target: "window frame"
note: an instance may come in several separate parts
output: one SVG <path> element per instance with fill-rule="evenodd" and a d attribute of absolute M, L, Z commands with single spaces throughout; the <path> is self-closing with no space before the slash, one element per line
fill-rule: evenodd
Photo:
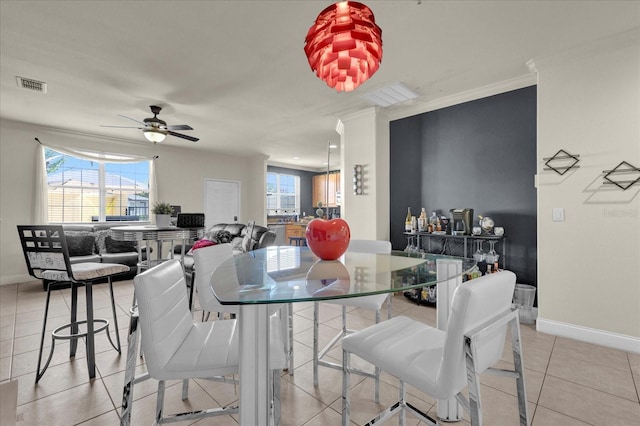
<path fill-rule="evenodd" d="M 267 172 L 265 183 L 265 203 L 268 216 L 279 215 L 294 215 L 300 211 L 301 200 L 300 199 L 300 191 L 301 181 L 300 176 L 292 174 L 273 172 Z M 288 178 L 293 178 L 294 182 L 294 192 L 281 192 L 281 179 L 284 175 Z M 282 196 L 294 196 L 295 204 L 292 211 L 290 207 L 282 207 L 281 204 Z M 276 191 L 272 192 L 268 190 L 269 180 L 269 175 L 276 176 Z M 274 196 L 276 201 L 276 207 L 269 207 L 269 196 Z"/>
<path fill-rule="evenodd" d="M 147 198 L 146 214 L 129 215 L 139 216 L 139 220 L 122 220 L 117 223 L 150 223 L 151 197 L 152 160 L 143 158 L 137 158 L 115 155 L 104 155 L 110 159 L 99 159 L 86 157 L 52 147 L 45 147 L 45 166 L 47 218 L 47 223 L 64 224 L 81 224 L 112 223 L 106 220 L 108 216 L 129 216 L 128 211 L 130 207 L 128 201 L 131 195 L 146 194 Z M 66 210 L 73 208 L 67 207 L 64 192 L 69 191 L 76 191 L 80 201 L 78 208 L 80 212 L 67 214 Z M 125 210 L 125 214 L 108 214 L 108 205 L 107 201 L 109 193 L 115 193 L 117 202 L 116 207 L 119 211 Z M 146 165 L 146 170 L 141 172 L 134 169 L 117 171 L 109 170 L 111 163 L 123 167 L 127 164 Z M 78 182 L 71 182 L 74 168 L 65 169 L 64 160 L 78 162 L 75 168 L 79 174 Z M 58 156 L 62 158 L 62 162 L 58 169 L 48 170 L 48 160 L 52 157 Z M 97 191 L 97 206 L 89 204 L 85 198 L 85 192 L 92 190 Z M 52 192 L 59 188 L 63 189 L 62 200 L 57 206 L 52 199 Z M 51 212 L 52 208 L 60 211 L 59 217 L 53 218 Z M 51 177 L 59 173 L 64 180 L 52 181 Z M 97 172 L 97 183 L 94 176 L 87 175 L 87 171 Z M 79 220 L 64 220 L 68 216 L 77 216 Z M 122 185 L 125 179 L 131 181 L 133 186 Z M 117 176 L 115 186 L 108 175 Z M 142 180 L 132 179 L 124 174 L 141 177 Z M 97 215 L 86 213 L 87 209 L 95 211 L 97 207 Z M 70 174 L 70 180 L 65 180 L 64 173 Z M 97 216 L 97 222 L 92 220 Z M 122 158 L 122 162 L 115 159 Z M 69 183 L 72 185 L 63 186 Z M 51 152 L 52 156 L 47 154 Z M 97 164 L 96 168 L 93 163 Z"/>

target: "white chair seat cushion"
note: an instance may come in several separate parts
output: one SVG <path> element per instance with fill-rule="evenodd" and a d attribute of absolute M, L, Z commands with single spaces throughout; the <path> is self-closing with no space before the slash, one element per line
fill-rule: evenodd
<path fill-rule="evenodd" d="M 125 265 L 108 263 L 85 262 L 71 265 L 75 281 L 88 281 L 112 275 L 129 271 L 129 267 Z M 56 270 L 46 270 L 42 272 L 42 278 L 51 281 L 71 281 L 71 280 L 66 271 Z"/>
<path fill-rule="evenodd" d="M 153 378 L 162 379 L 202 378 L 232 374 L 238 372 L 238 336 L 236 320 L 219 320 L 214 322 L 208 322 L 194 323 L 184 340 L 162 370 L 155 373 Z"/>
<path fill-rule="evenodd" d="M 343 338 L 342 345 L 344 349 L 379 367 L 399 379 L 438 399 L 447 399 L 454 395 L 441 395 L 440 387 L 436 382 L 441 363 L 445 339 L 445 332 L 403 316 L 399 316 L 356 332 Z M 463 388 L 467 382 L 463 382 L 459 388 Z"/>
<path fill-rule="evenodd" d="M 153 372 L 153 377 L 159 380 L 164 380 L 190 378 L 204 378 L 238 373 L 239 367 L 239 349 L 237 320 L 218 320 L 213 322 L 194 323 L 185 339 L 162 370 Z M 283 369 L 286 361 L 282 336 L 280 319 L 276 317 L 270 317 L 270 369 Z"/>
<path fill-rule="evenodd" d="M 344 306 L 361 308 L 371 310 L 380 310 L 386 301 L 389 296 L 388 294 L 377 294 L 375 295 L 363 296 L 332 300 L 324 300 L 323 303 L 327 303 Z"/>

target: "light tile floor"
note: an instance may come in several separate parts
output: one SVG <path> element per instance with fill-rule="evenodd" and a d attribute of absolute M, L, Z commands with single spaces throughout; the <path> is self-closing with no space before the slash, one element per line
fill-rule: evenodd
<path fill-rule="evenodd" d="M 18 381 L 17 425 L 118 425 L 127 346 L 120 356 L 112 349 L 103 332 L 96 337 L 97 378 L 88 381 L 83 345 L 79 345 L 75 360 L 68 359 L 68 344 L 58 342 L 50 368 L 36 386 L 34 381 L 45 296 L 39 281 L 0 287 L 0 382 Z M 536 332 L 534 326 L 522 325 L 527 394 L 533 426 L 570 425 L 640 425 L 640 355 L 620 351 Z M 294 304 L 294 340 L 295 368 L 293 377 L 283 372 L 282 401 L 283 425 L 305 426 L 340 425 L 341 371 L 321 367 L 319 388 L 312 385 L 312 304 Z M 485 375 L 481 380 L 485 425 L 517 425 L 516 383 L 511 379 Z M 238 399 L 235 385 L 197 380 L 190 385 L 189 400 L 181 402 L 179 381 L 171 382 L 166 393 L 166 412 L 179 411 L 230 404 Z M 380 410 L 395 401 L 398 383 L 390 375 L 382 374 L 381 406 L 372 402 L 373 382 L 353 375 L 352 402 L 352 420 L 354 425 L 364 424 Z M 157 382 L 150 380 L 135 385 L 132 425 L 151 424 L 155 407 Z M 126 345 L 128 314 L 133 292 L 132 281 L 114 282 L 121 340 Z M 70 290 L 60 290 L 52 295 L 48 330 L 69 321 Z M 394 296 L 393 315 L 402 314 L 434 325 L 435 309 L 414 305 L 402 296 Z M 321 346 L 329 341 L 340 327 L 340 309 L 324 303 L 321 308 Z M 107 285 L 96 285 L 94 296 L 97 317 L 111 318 Z M 435 417 L 435 401 L 415 389 L 409 389 L 409 400 Z M 373 313 L 355 309 L 348 313 L 350 328 L 361 328 L 373 323 Z M 237 425 L 237 417 L 225 416 L 198 421 L 198 425 Z M 501 362 L 507 368 L 512 358 L 507 345 Z M 407 424 L 412 426 L 424 424 L 407 414 Z M 340 351 L 337 347 L 329 355 L 340 360 Z M 139 358 L 139 370 L 144 370 L 143 360 Z M 467 419 L 456 424 L 470 424 Z M 200 319 L 200 311 L 194 317 Z"/>

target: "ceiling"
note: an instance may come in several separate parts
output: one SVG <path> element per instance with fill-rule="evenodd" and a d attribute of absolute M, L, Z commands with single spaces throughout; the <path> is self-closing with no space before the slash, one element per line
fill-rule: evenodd
<path fill-rule="evenodd" d="M 329 88 L 311 72 L 303 51 L 305 34 L 317 16 L 331 1 L 17 1 L 1 0 L 0 5 L 0 117 L 59 129 L 125 139 L 134 143 L 146 143 L 140 130 L 107 128 L 100 125 L 136 125 L 118 114 L 141 120 L 151 116 L 149 105 L 163 106 L 159 117 L 169 124 L 190 124 L 195 130 L 181 132 L 201 139 L 196 143 L 169 136 L 164 144 L 237 155 L 260 153 L 268 156 L 270 163 L 322 170 L 327 158 L 327 143 L 340 143 L 335 129 L 338 118 L 372 106 L 361 95 L 400 81 L 420 95 L 416 100 L 390 107 L 394 112 L 472 89 L 528 75 L 527 60 L 557 54 L 583 44 L 640 26 L 640 1 L 385 1 L 363 0 L 372 9 L 383 32 L 384 54 L 381 68 L 371 79 L 351 93 L 339 93 Z M 47 94 L 17 88 L 16 76 L 47 82 Z"/>

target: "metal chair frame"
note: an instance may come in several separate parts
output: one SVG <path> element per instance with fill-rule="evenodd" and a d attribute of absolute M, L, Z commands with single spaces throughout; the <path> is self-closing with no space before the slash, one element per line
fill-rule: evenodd
<path fill-rule="evenodd" d="M 47 293 L 37 366 L 35 383 L 39 382 L 49 365 L 53 355 L 56 339 L 70 340 L 70 357 L 75 357 L 78 339 L 86 337 L 87 366 L 90 379 L 95 378 L 95 344 L 94 335 L 105 330 L 111 346 L 120 354 L 121 348 L 112 282 L 112 278 L 114 274 L 97 276 L 92 279 L 76 279 L 73 266 L 71 263 L 64 231 L 62 226 L 48 225 L 31 226 L 19 225 L 18 230 L 25 260 L 30 275 L 38 279 L 47 279 L 47 273 L 56 272 L 62 273 L 68 280 L 61 281 L 49 280 L 47 286 Z M 62 283 L 66 287 L 70 283 L 71 287 L 71 309 L 70 322 L 53 330 L 51 334 L 52 342 L 48 357 L 42 369 L 42 356 L 47 323 L 51 291 L 60 288 Z M 112 339 L 109 330 L 109 321 L 101 318 L 94 318 L 93 307 L 93 282 L 104 277 L 108 280 L 113 318 L 115 327 L 116 345 Z M 86 320 L 77 321 L 77 291 L 80 286 L 85 286 L 86 302 Z M 80 325 L 86 325 L 86 331 L 80 332 Z M 104 264 L 96 263 L 98 270 L 102 265 L 109 266 Z M 68 328 L 70 333 L 61 333 Z M 91 265 L 88 263 L 80 266 Z"/>

